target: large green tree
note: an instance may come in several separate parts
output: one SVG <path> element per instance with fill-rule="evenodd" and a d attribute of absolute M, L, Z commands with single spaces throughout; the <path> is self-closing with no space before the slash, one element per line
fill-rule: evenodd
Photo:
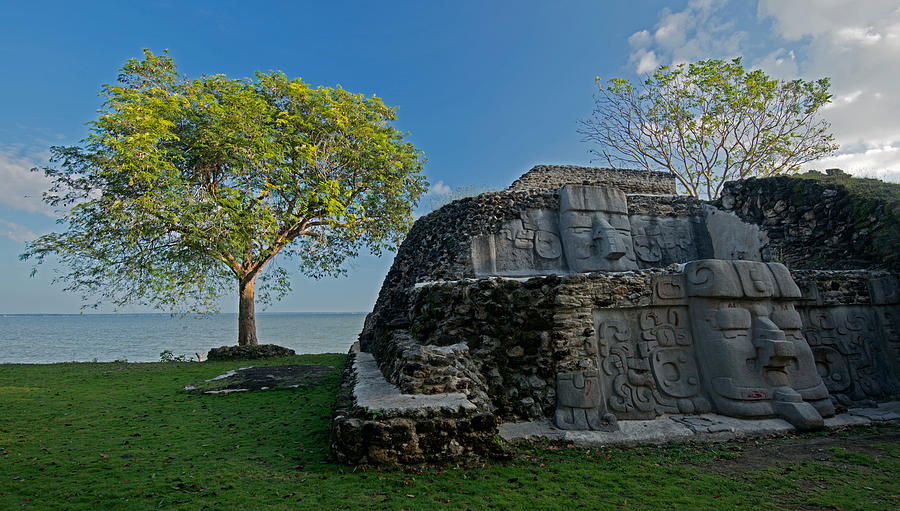
<path fill-rule="evenodd" d="M 780 81 L 771 78 L 760 70 L 745 71 L 740 58 L 729 61 L 711 60 L 660 67 L 639 85 L 618 77 L 605 84 L 597 79 L 598 87 L 592 117 L 581 122 L 580 134 L 600 147 L 593 152 L 610 162 L 652 170 L 666 170 L 674 173 L 680 185 L 694 197 L 717 198 L 725 181 L 753 176 L 768 176 L 796 172 L 803 164 L 834 152 L 837 148 L 827 122 L 816 115 L 831 99 L 829 79 Z"/>
<path fill-rule="evenodd" d="M 279 72 L 257 73 L 254 79 L 232 79 L 219 74 L 190 80 L 179 75 L 169 54 L 156 55 L 145 49 L 143 59 L 127 61 L 116 84 L 103 86 L 104 107 L 80 146 L 52 148 L 51 166 L 43 170 L 55 184 L 43 197 L 48 204 L 69 211 L 60 222 L 65 230 L 44 235 L 28 245 L 21 258 L 41 262 L 50 254 L 60 257 L 64 270 L 58 277 L 69 290 L 82 292 L 85 299 L 112 301 L 115 305 L 148 304 L 161 309 L 188 311 L 215 310 L 216 298 L 237 288 L 239 303 L 238 344 L 257 345 L 254 309 L 255 283 L 260 279 L 258 299 L 280 298 L 290 287 L 287 261 L 294 260 L 302 272 L 313 277 L 342 273 L 342 262 L 366 247 L 375 254 L 397 245 L 412 221 L 412 209 L 428 186 L 422 174 L 422 156 L 392 124 L 396 111 L 374 96 L 366 97 L 337 88 L 313 87 Z"/>

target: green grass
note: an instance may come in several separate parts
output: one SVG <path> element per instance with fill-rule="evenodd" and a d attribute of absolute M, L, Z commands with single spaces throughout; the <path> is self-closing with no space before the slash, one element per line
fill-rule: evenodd
<path fill-rule="evenodd" d="M 294 363 L 331 365 L 336 369 L 325 381 L 296 389 L 222 395 L 199 395 L 182 392 L 182 386 L 251 364 L 245 361 L 190 363 L 84 363 L 0 366 L 0 509 L 342 509 L 717 509 L 761 509 L 830 506 L 837 509 L 884 509 L 897 507 L 898 447 L 891 443 L 878 446 L 886 455 L 874 457 L 835 448 L 831 463 L 806 462 L 739 475 L 720 475 L 706 468 L 738 457 L 746 444 L 678 445 L 660 447 L 577 449 L 543 444 L 519 449 L 514 459 L 400 470 L 358 469 L 328 463 L 328 443 L 331 408 L 338 386 L 344 355 L 309 355 L 271 361 L 253 361 L 253 365 Z"/>
<path fill-rule="evenodd" d="M 870 200 L 879 200 L 890 203 L 900 202 L 900 184 L 867 177 L 856 177 L 844 172 L 834 172 L 830 174 L 815 172 L 808 172 L 794 175 L 790 177 L 814 180 L 823 184 L 834 184 L 843 186 L 851 194 Z"/>
<path fill-rule="evenodd" d="M 900 465 L 896 459 L 883 459 L 837 449 L 837 462 L 826 464 L 804 462 L 781 468 L 770 468 L 756 473 L 752 478 L 755 484 L 769 488 L 788 509 L 801 508 L 819 508 L 866 511 L 896 509 L 900 503 L 900 489 L 896 480 Z"/>

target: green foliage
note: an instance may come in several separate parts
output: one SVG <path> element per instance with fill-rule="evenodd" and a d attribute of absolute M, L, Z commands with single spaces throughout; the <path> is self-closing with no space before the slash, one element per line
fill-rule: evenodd
<path fill-rule="evenodd" d="M 834 152 L 837 148 L 827 122 L 816 117 L 819 109 L 831 100 L 829 79 L 780 81 L 772 79 L 760 70 L 745 71 L 740 58 L 731 61 L 709 60 L 671 66 L 661 66 L 639 86 L 620 78 L 613 79 L 604 85 L 599 78 L 592 118 L 582 122 L 579 131 L 587 141 L 599 144 L 599 149 L 592 151 L 614 164 L 635 165 L 648 170 L 666 170 L 674 173 L 680 185 L 692 196 L 713 199 L 719 196 L 723 182 L 739 178 L 794 173 L 803 164 Z"/>
<path fill-rule="evenodd" d="M 167 349 L 160 353 L 160 362 L 187 362 L 191 361 L 186 355 L 182 354 L 176 356 L 172 351 Z"/>
<path fill-rule="evenodd" d="M 52 253 L 69 269 L 59 277 L 68 290 L 79 291 L 97 301 L 110 300 L 114 305 L 145 304 L 169 310 L 214 311 L 217 297 L 239 283 L 242 288 L 253 283 L 261 273 L 265 284 L 261 299 L 279 298 L 289 289 L 288 270 L 281 264 L 270 264 L 278 254 L 295 259 L 301 272 L 313 277 L 343 273 L 342 262 L 366 247 L 375 254 L 398 245 L 413 219 L 411 210 L 428 187 L 421 172 L 423 157 L 392 124 L 396 111 L 374 96 L 367 97 L 338 88 L 314 87 L 278 72 L 256 74 L 254 79 L 233 79 L 219 74 L 190 80 L 178 75 L 172 58 L 145 50 L 144 59 L 127 61 L 116 83 L 103 86 L 104 107 L 81 146 L 52 148 L 52 166 L 43 170 L 55 183 L 43 199 L 52 206 L 69 211 L 61 221 L 65 230 L 42 236 L 28 245 L 22 259 L 34 258 L 38 264 Z"/>
<path fill-rule="evenodd" d="M 599 509 L 853 509 L 891 509 L 896 507 L 896 475 L 900 469 L 896 442 L 877 447 L 886 453 L 875 457 L 835 453 L 835 460 L 792 463 L 782 456 L 772 456 L 779 467 L 727 476 L 714 470 L 723 462 L 742 467 L 739 457 L 752 443 L 685 444 L 584 449 L 548 444 L 520 448 L 512 461 L 467 463 L 401 470 L 354 468 L 328 463 L 330 419 L 345 357 L 328 353 L 269 360 L 191 363 L 80 363 L 0 366 L 0 509 L 217 509 Z M 180 391 L 182 385 L 211 378 L 240 367 L 282 364 L 320 364 L 335 368 L 323 383 L 286 390 L 207 395 Z"/>
<path fill-rule="evenodd" d="M 171 350 L 165 349 L 160 354 L 160 362 L 202 362 L 205 354 L 197 353 L 195 355 L 197 360 L 184 354 L 175 355 Z"/>

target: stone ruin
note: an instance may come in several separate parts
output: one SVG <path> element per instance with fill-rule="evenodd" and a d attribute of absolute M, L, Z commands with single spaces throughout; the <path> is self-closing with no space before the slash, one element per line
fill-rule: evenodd
<path fill-rule="evenodd" d="M 501 452 L 500 440 L 543 438 L 592 444 L 720 438 L 831 426 L 898 417 L 895 400 L 900 392 L 900 285 L 896 269 L 790 270 L 774 258 L 765 226 L 748 222 L 727 208 L 736 198 L 710 203 L 676 195 L 674 175 L 656 172 L 541 166 L 532 169 L 506 190 L 458 200 L 418 220 L 400 248 L 358 342 L 351 348 L 333 421 L 333 456 L 344 463 L 411 463 Z"/>

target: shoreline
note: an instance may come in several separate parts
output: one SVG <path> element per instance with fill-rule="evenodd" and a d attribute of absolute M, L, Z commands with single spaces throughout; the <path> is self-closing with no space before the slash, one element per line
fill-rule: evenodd
<path fill-rule="evenodd" d="M 209 312 L 205 313 L 149 312 L 84 312 L 82 313 L 0 313 L 0 318 L 7 317 L 87 317 L 110 316 L 122 317 L 129 316 L 166 316 L 176 318 L 201 318 L 221 316 L 237 316 L 238 312 Z M 294 315 L 302 316 L 350 316 L 365 315 L 369 312 L 282 312 L 265 311 L 255 313 L 256 316 Z"/>
<path fill-rule="evenodd" d="M 130 362 L 158 362 L 163 352 L 194 359 L 196 353 L 205 354 L 212 348 L 237 345 L 237 314 L 224 313 L 217 315 L 180 317 L 162 313 L 149 314 L 23 315 L 0 317 L 0 344 L 4 348 L 0 355 L 0 364 L 39 364 L 126 360 Z M 346 352 L 361 332 L 366 315 L 361 313 L 261 313 L 257 318 L 257 334 L 260 344 L 276 344 L 306 354 Z"/>
<path fill-rule="evenodd" d="M 77 364 L 90 365 L 110 364 L 121 365 L 154 364 L 172 364 L 173 366 L 177 364 L 187 365 L 196 364 L 206 364 L 207 362 L 218 363 L 226 363 L 238 361 L 248 361 L 263 360 L 270 361 L 280 357 L 239 360 L 204 360 L 200 362 L 195 360 L 179 361 L 132 361 L 126 360 L 98 361 L 81 361 L 77 360 L 71 361 L 43 362 L 8 362 L 0 361 L 0 368 L 7 366 L 36 366 L 69 365 Z M 348 353 L 334 352 L 322 352 L 320 353 L 298 353 L 292 356 L 310 356 L 345 355 Z"/>

